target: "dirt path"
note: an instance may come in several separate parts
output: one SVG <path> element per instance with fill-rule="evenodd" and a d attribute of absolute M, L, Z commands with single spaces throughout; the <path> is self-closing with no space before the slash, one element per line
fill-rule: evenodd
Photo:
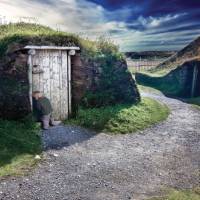
<path fill-rule="evenodd" d="M 59 127 L 52 129 L 43 135 L 43 139 L 45 147 L 56 147 L 60 146 L 60 149 L 48 149 L 44 154 L 44 160 L 34 172 L 29 176 L 21 178 L 14 178 L 6 180 L 0 182 L 0 200 L 20 199 L 18 200 L 53 200 L 57 199 L 62 200 L 127 200 L 125 199 L 140 200 L 157 193 L 162 187 L 191 188 L 199 183 L 200 156 L 200 111 L 178 100 L 167 98 L 163 96 L 151 96 L 167 104 L 170 108 L 172 112 L 166 121 L 145 130 L 137 134 L 132 134 L 112 136 L 101 133 L 102 134 L 95 135 L 79 128 L 71 127 Z"/>

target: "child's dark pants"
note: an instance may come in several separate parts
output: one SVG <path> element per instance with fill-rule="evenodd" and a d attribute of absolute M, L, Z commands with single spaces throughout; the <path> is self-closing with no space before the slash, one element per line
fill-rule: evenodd
<path fill-rule="evenodd" d="M 50 124 L 51 125 L 53 126 L 58 124 L 55 124 L 55 122 L 51 114 L 47 114 L 49 115 L 44 115 L 41 117 L 42 127 L 44 129 L 48 129 Z"/>

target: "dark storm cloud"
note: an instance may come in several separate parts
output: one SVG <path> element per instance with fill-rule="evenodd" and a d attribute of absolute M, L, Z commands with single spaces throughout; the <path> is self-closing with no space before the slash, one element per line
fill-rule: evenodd
<path fill-rule="evenodd" d="M 111 10 L 126 8 L 130 8 L 130 14 L 128 18 L 126 18 L 126 28 L 135 35 L 136 39 L 128 37 L 124 38 L 127 44 L 126 47 L 137 48 L 135 49 L 147 47 L 146 48 L 155 46 L 161 49 L 163 48 L 163 43 L 166 46 L 172 47 L 173 49 L 177 47 L 177 49 L 185 45 L 199 35 L 200 35 L 200 0 L 171 0 L 167 1 L 155 0 L 104 0 L 90 0 L 93 2 L 97 3 L 101 5 L 106 9 Z M 160 38 L 168 38 L 164 41 L 159 41 L 157 35 Z M 120 17 L 116 16 L 115 19 L 120 21 Z M 130 44 L 133 39 L 133 45 Z M 117 30 L 116 29 L 114 33 L 116 34 Z"/>
<path fill-rule="evenodd" d="M 154 34 L 165 33 L 176 32 L 188 30 L 195 31 L 196 30 L 200 30 L 200 22 L 199 24 L 189 25 L 184 26 L 176 28 L 168 29 L 161 31 L 157 31 L 149 33 L 150 34 Z"/>
<path fill-rule="evenodd" d="M 164 1 L 154 0 L 150 0 L 149 3 L 148 9 L 146 10 L 144 14 L 145 16 L 154 15 L 162 15 L 171 13 L 188 12 L 192 11 L 199 8 L 197 7 L 200 7 L 200 1 L 196 0 L 189 0 L 191 1 L 185 0 L 178 0 Z"/>
<path fill-rule="evenodd" d="M 198 0 L 170 0 L 166 1 L 162 0 L 91 0 L 89 1 L 94 2 L 101 5 L 107 9 L 111 10 L 116 9 L 118 9 L 127 6 L 132 7 L 137 6 L 135 7 L 140 7 L 141 13 L 137 13 L 137 14 L 141 14 L 145 16 L 155 15 L 164 14 L 174 13 L 178 12 L 182 12 L 185 10 L 191 10 L 200 8 L 200 1 Z"/>

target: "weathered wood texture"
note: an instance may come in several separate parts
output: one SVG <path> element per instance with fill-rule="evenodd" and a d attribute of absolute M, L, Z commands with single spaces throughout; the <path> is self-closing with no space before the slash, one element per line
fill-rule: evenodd
<path fill-rule="evenodd" d="M 35 55 L 32 55 L 32 67 L 33 71 L 32 76 L 33 84 L 32 91 L 41 91 L 46 97 L 50 99 L 53 109 L 53 115 L 55 119 L 67 119 L 71 111 L 71 59 L 66 50 L 36 50 Z"/>

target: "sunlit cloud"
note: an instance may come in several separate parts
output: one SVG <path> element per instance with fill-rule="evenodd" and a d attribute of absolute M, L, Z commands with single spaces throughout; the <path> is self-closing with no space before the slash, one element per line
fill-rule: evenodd
<path fill-rule="evenodd" d="M 72 32 L 88 38 L 95 39 L 100 36 L 110 37 L 115 43 L 119 45 L 122 51 L 139 50 L 145 49 L 145 44 L 147 49 L 161 50 L 167 48 L 167 46 L 162 44 L 168 44 L 168 48 L 180 48 L 187 42 L 181 41 L 176 43 L 175 38 L 179 37 L 188 27 L 196 31 L 195 34 L 191 33 L 186 36 L 188 41 L 194 39 L 194 37 L 198 35 L 198 31 L 200 31 L 200 23 L 196 21 L 193 23 L 189 21 L 182 21 L 178 23 L 181 20 L 189 16 L 188 12 L 184 11 L 177 13 L 164 14 L 156 16 L 152 15 L 146 16 L 142 14 L 139 15 L 135 14 L 143 9 L 142 7 L 137 5 L 133 6 L 125 5 L 120 8 L 113 9 L 111 10 L 100 4 L 95 3 L 88 0 L 37 0 L 33 1 L 29 0 L 17 0 L 13 1 L 7 0 L 0 0 L 0 15 L 5 16 L 10 21 L 15 22 L 21 19 L 29 21 L 31 18 L 32 21 L 40 23 L 62 31 Z M 153 45 L 153 41 L 155 41 L 155 45 Z M 194 23 L 196 23 L 195 28 Z"/>
<path fill-rule="evenodd" d="M 165 16 L 159 17 L 155 17 L 151 16 L 147 18 L 145 18 L 142 16 L 141 15 L 138 19 L 138 22 L 142 24 L 140 25 L 142 25 L 147 28 L 157 27 L 164 23 L 171 21 L 175 21 L 174 20 L 187 14 L 188 13 L 180 13 L 182 14 L 177 14 L 171 15 L 169 14 Z"/>

